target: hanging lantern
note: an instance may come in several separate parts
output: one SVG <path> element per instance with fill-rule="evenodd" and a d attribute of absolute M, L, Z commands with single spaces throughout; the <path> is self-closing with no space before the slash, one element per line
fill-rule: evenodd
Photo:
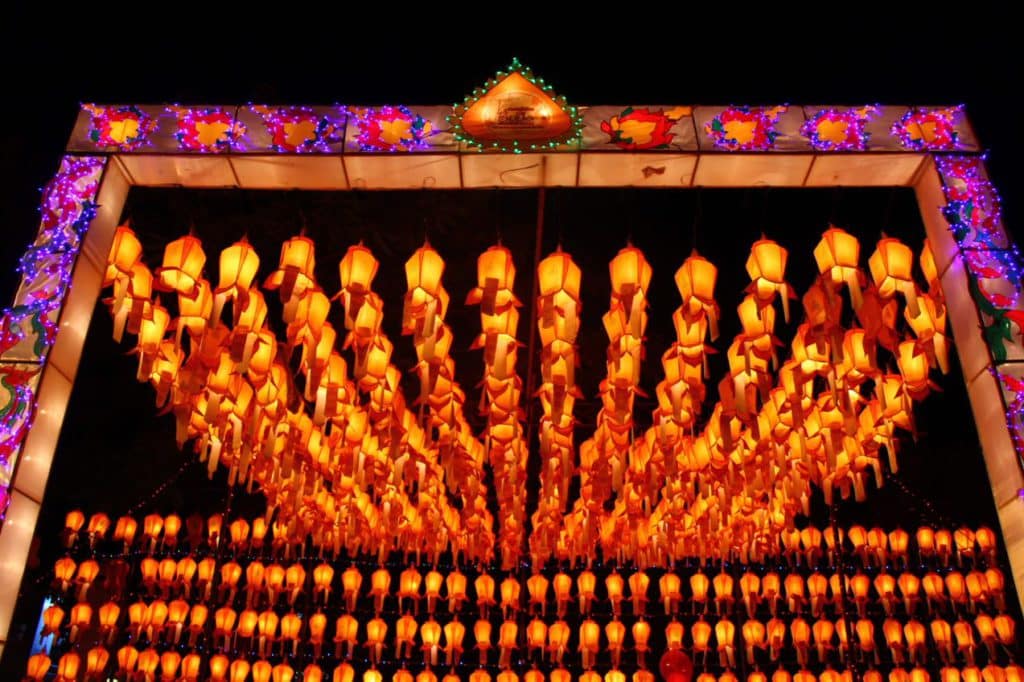
<path fill-rule="evenodd" d="M 278 268 L 268 277 L 263 286 L 269 290 L 279 290 L 282 302 L 287 303 L 303 296 L 306 291 L 315 288 L 316 284 L 314 271 L 315 267 L 315 249 L 313 241 L 304 236 L 297 236 L 285 241 L 282 245 Z"/>
<path fill-rule="evenodd" d="M 860 244 L 854 236 L 837 227 L 830 227 L 822 236 L 821 240 L 814 250 L 814 254 L 820 273 L 827 276 L 834 285 L 846 284 L 849 289 L 853 310 L 859 309 L 862 301 L 859 265 L 859 256 Z"/>
<path fill-rule="evenodd" d="M 371 664 L 376 665 L 381 661 L 388 625 L 378 616 L 367 622 L 366 629 L 366 646 L 369 650 Z M 343 634 L 339 626 L 336 641 L 344 635 L 345 640 L 354 643 L 355 639 L 355 633 L 351 626 L 347 626 Z M 351 615 L 347 614 L 338 619 L 347 617 L 357 628 L 358 624 Z M 351 645 L 347 656 L 351 659 Z"/>
<path fill-rule="evenodd" d="M 769 305 L 774 299 L 777 292 L 781 296 L 785 322 L 789 322 L 789 300 L 791 296 L 790 286 L 785 280 L 785 271 L 788 255 L 788 251 L 772 240 L 762 239 L 752 245 L 750 255 L 746 263 L 746 269 L 752 281 L 750 291 L 762 305 Z"/>
<path fill-rule="evenodd" d="M 701 257 L 694 250 L 675 274 L 675 281 L 683 302 L 684 317 L 695 319 L 703 315 L 707 316 L 710 328 L 710 340 L 714 341 L 718 336 L 718 307 L 714 300 L 714 291 L 717 275 L 717 268 L 709 261 Z"/>
<path fill-rule="evenodd" d="M 890 299 L 897 291 L 904 296 L 910 315 L 915 318 L 919 315 L 916 286 L 912 279 L 913 255 L 911 249 L 895 238 L 883 238 L 878 243 L 875 251 L 869 259 L 869 268 L 879 294 L 884 299 Z"/>
<path fill-rule="evenodd" d="M 156 286 L 157 290 L 176 292 L 185 297 L 194 298 L 198 293 L 198 285 L 206 259 L 200 240 L 190 234 L 169 243 L 165 248 L 162 266 L 156 270 L 155 274 L 157 278 Z"/>
<path fill-rule="evenodd" d="M 101 646 L 90 648 L 86 655 L 86 663 L 85 680 L 100 680 L 104 674 L 110 659 L 110 655 L 108 651 Z"/>
<path fill-rule="evenodd" d="M 350 664 L 343 662 L 336 667 L 332 675 L 332 682 L 354 682 L 355 671 Z"/>
<path fill-rule="evenodd" d="M 80 656 L 74 652 L 67 652 L 59 658 L 57 674 L 54 682 L 75 682 L 78 678 L 81 661 Z"/>
<path fill-rule="evenodd" d="M 491 638 L 492 628 L 491 624 L 488 620 L 480 619 L 475 622 L 473 631 L 476 644 L 475 645 L 479 652 L 480 662 L 480 667 L 487 666 L 487 653 L 492 647 Z"/>
<path fill-rule="evenodd" d="M 645 653 L 651 649 L 648 644 L 651 630 L 649 624 L 641 617 L 635 621 L 631 629 L 634 645 L 634 649 L 637 655 L 637 665 L 643 668 L 644 664 Z"/>
<path fill-rule="evenodd" d="M 467 581 L 466 576 L 456 569 L 446 577 L 446 587 L 448 599 L 449 609 L 452 613 L 458 613 L 461 609 L 462 603 L 468 600 L 467 591 Z"/>

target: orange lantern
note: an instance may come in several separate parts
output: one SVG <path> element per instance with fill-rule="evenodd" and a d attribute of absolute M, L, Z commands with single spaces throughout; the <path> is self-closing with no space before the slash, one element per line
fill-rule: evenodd
<path fill-rule="evenodd" d="M 596 576 L 589 570 L 585 570 L 577 576 L 577 589 L 580 607 L 581 614 L 589 614 L 595 596 L 596 582 Z"/>
<path fill-rule="evenodd" d="M 282 302 L 291 302 L 300 297 L 308 290 L 315 288 L 315 250 L 314 243 L 309 238 L 300 235 L 285 241 L 282 246 L 278 269 L 273 272 L 264 283 L 264 288 L 271 290 L 279 290 Z"/>
<path fill-rule="evenodd" d="M 187 235 L 179 239 L 168 243 L 164 252 L 163 265 L 155 270 L 156 281 L 155 286 L 158 290 L 176 292 L 188 298 L 194 298 L 198 292 L 197 284 L 201 277 L 206 258 L 200 240 L 191 235 Z"/>
<path fill-rule="evenodd" d="M 684 625 L 677 620 L 673 619 L 665 628 L 666 645 L 669 650 L 677 650 L 682 648 L 685 629 Z"/>
<path fill-rule="evenodd" d="M 611 603 L 613 614 L 617 616 L 621 614 L 621 603 L 624 598 L 624 587 L 625 583 L 622 577 L 618 572 L 613 570 L 605 579 L 605 584 L 609 602 Z"/>
<path fill-rule="evenodd" d="M 458 620 L 455 619 L 445 625 L 444 628 L 446 663 L 451 666 L 457 665 L 460 661 L 463 650 L 463 642 L 466 630 L 465 626 Z"/>
<path fill-rule="evenodd" d="M 425 592 L 425 596 L 427 600 L 427 610 L 429 614 L 433 615 L 436 609 L 436 604 L 440 596 L 440 591 L 444 581 L 444 576 L 435 569 L 427 573 L 424 583 Z"/>
<path fill-rule="evenodd" d="M 529 593 L 531 610 L 534 605 L 539 605 L 541 615 L 545 615 L 546 611 L 547 595 L 550 583 L 548 579 L 539 573 L 534 573 L 527 581 L 527 589 Z"/>
<path fill-rule="evenodd" d="M 106 669 L 110 659 L 110 655 L 108 651 L 100 645 L 89 650 L 86 655 L 86 680 L 101 680 Z"/>
<path fill-rule="evenodd" d="M 347 607 L 349 611 L 355 611 L 356 607 L 356 603 L 363 578 L 361 573 L 353 566 L 351 566 L 342 573 L 342 580 L 343 594 Z M 387 581 L 390 584 L 390 575 Z"/>
<path fill-rule="evenodd" d="M 29 664 L 26 670 L 26 679 L 32 682 L 42 682 L 46 678 L 46 674 L 50 672 L 50 657 L 44 653 L 35 653 L 29 657 Z"/>
<path fill-rule="evenodd" d="M 502 581 L 500 589 L 503 614 L 506 619 L 511 617 L 519 610 L 520 586 L 517 580 L 510 576 Z"/>
<path fill-rule="evenodd" d="M 119 649 L 116 656 L 118 664 L 118 675 L 126 677 L 135 671 L 139 657 L 139 653 L 135 647 L 128 645 Z"/>
<path fill-rule="evenodd" d="M 631 631 L 634 643 L 634 649 L 637 654 L 637 665 L 643 668 L 644 662 L 644 654 L 650 650 L 648 643 L 650 635 L 650 626 L 641 616 L 632 626 Z"/>
<path fill-rule="evenodd" d="M 354 680 L 355 672 L 351 665 L 343 662 L 336 667 L 332 675 L 332 682 L 353 682 Z"/>
<path fill-rule="evenodd" d="M 869 268 L 879 294 L 884 299 L 892 298 L 897 291 L 905 297 L 908 310 L 913 318 L 918 315 L 916 287 L 912 279 L 913 254 L 910 248 L 893 238 L 883 238 L 878 243 L 875 251 L 869 259 Z"/>
<path fill-rule="evenodd" d="M 497 603 L 494 598 L 495 590 L 495 582 L 492 576 L 485 573 L 481 573 L 474 582 L 474 586 L 480 611 L 481 618 L 486 618 L 490 607 Z"/>
<path fill-rule="evenodd" d="M 260 261 L 257 253 L 243 236 L 240 240 L 221 251 L 219 259 L 219 273 L 220 277 L 218 285 L 214 292 L 220 300 L 242 298 L 248 294 L 258 270 Z M 220 303 L 212 319 L 219 319 L 219 313 L 222 303 Z"/>
<path fill-rule="evenodd" d="M 607 649 L 611 652 L 612 666 L 618 668 L 621 663 L 621 655 L 624 643 L 626 630 L 625 625 L 616 618 L 605 625 L 605 635 L 608 642 Z"/>
<path fill-rule="evenodd" d="M 370 652 L 371 664 L 376 665 L 382 660 L 382 654 L 388 626 L 385 621 L 378 616 L 367 622 L 366 629 L 366 646 Z M 347 624 L 344 634 L 345 640 L 354 642 L 355 633 Z M 342 618 L 348 618 L 357 628 L 358 624 L 350 614 L 338 619 L 340 627 Z M 339 626 L 336 642 L 343 634 Z M 351 645 L 348 654 L 351 659 Z"/>
<path fill-rule="evenodd" d="M 590 670 L 593 666 L 600 648 L 600 626 L 594 621 L 588 618 L 581 623 L 579 630 L 579 650 L 581 654 L 582 665 L 585 670 Z"/>
<path fill-rule="evenodd" d="M 552 662 L 556 662 L 561 666 L 562 659 L 567 648 L 570 635 L 570 629 L 567 623 L 562 620 L 558 620 L 548 628 L 548 634 L 549 650 Z M 554 680 L 554 673 L 548 677 Z"/>
<path fill-rule="evenodd" d="M 518 626 L 514 620 L 505 620 L 501 625 L 499 629 L 498 648 L 499 646 L 499 667 L 506 669 L 510 666 L 512 653 L 516 650 L 517 644 Z"/>
<path fill-rule="evenodd" d="M 253 682 L 271 682 L 271 677 L 273 673 L 273 666 L 267 660 L 259 660 L 254 663 L 251 668 L 251 671 Z M 231 682 L 237 682 L 233 678 Z"/>
<path fill-rule="evenodd" d="M 752 281 L 750 291 L 762 305 L 772 303 L 777 292 L 781 296 L 785 322 L 789 322 L 789 299 L 791 295 L 789 286 L 785 279 L 785 271 L 788 255 L 788 251 L 773 241 L 763 238 L 752 245 L 750 255 L 746 264 L 746 269 Z"/>
<path fill-rule="evenodd" d="M 562 571 L 554 576 L 553 585 L 558 615 L 560 618 L 564 616 L 567 610 L 567 606 L 571 601 L 571 588 L 572 582 L 570 577 Z"/>
<path fill-rule="evenodd" d="M 420 636 L 422 643 L 422 650 L 424 654 L 424 662 L 432 666 L 438 665 L 439 653 L 441 649 L 440 643 L 442 628 L 440 624 L 432 617 L 420 626 Z"/>
<path fill-rule="evenodd" d="M 630 593 L 630 598 L 633 604 L 633 612 L 635 615 L 644 613 L 649 583 L 649 577 L 642 571 L 638 571 L 629 576 L 628 582 Z"/>
<path fill-rule="evenodd" d="M 479 652 L 480 662 L 480 667 L 487 666 L 487 653 L 492 646 L 491 639 L 492 627 L 490 622 L 483 619 L 478 619 L 474 625 L 474 633 L 475 645 Z"/>
<path fill-rule="evenodd" d="M 396 635 L 395 644 L 396 654 L 402 658 L 409 658 L 411 655 L 418 624 L 414 617 L 409 614 L 405 614 L 396 621 Z"/>
<path fill-rule="evenodd" d="M 461 609 L 462 603 L 468 600 L 467 591 L 467 581 L 466 576 L 456 569 L 447 575 L 446 580 L 447 597 L 449 604 L 449 610 L 453 613 L 458 613 Z"/>
<path fill-rule="evenodd" d="M 837 227 L 830 227 L 822 236 L 821 240 L 814 250 L 814 256 L 821 274 L 826 275 L 834 285 L 844 284 L 848 286 L 854 311 L 860 307 L 862 299 L 859 266 L 859 242 L 854 236 Z"/>
<path fill-rule="evenodd" d="M 54 682 L 75 682 L 78 678 L 81 661 L 80 656 L 74 652 L 67 652 L 59 658 L 57 674 Z"/>

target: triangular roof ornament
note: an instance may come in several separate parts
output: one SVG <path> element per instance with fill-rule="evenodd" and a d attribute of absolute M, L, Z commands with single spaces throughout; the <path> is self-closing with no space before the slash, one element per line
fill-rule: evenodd
<path fill-rule="evenodd" d="M 514 58 L 508 68 L 497 72 L 495 76 L 469 94 L 461 104 L 456 104 L 448 119 L 455 139 L 483 150 L 497 150 L 517 153 L 550 149 L 579 139 L 582 131 L 582 117 L 576 107 L 570 106 L 564 97 L 555 94 L 552 88 Z"/>

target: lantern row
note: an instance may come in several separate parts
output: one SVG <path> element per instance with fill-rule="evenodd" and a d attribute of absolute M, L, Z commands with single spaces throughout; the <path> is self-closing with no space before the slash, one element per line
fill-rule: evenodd
<path fill-rule="evenodd" d="M 864 498 L 869 479 L 881 485 L 884 449 L 888 467 L 895 472 L 897 429 L 913 430 L 912 403 L 930 393 L 929 368 L 948 369 L 945 310 L 933 257 L 926 245 L 919 261 L 929 288 L 921 291 L 913 279 L 913 252 L 896 239 L 883 238 L 869 260 L 870 282 L 859 268 L 859 242 L 849 233 L 831 227 L 814 251 L 821 275 L 802 299 L 805 321 L 797 328 L 789 360 L 779 363 L 775 303 L 788 319 L 793 289 L 784 278 L 788 251 L 766 238 L 755 243 L 746 264 L 752 282 L 738 310 L 743 329 L 726 352 L 729 367 L 705 428 L 696 430 L 705 397 L 706 341 L 716 332 L 715 266 L 694 253 L 675 274 L 682 304 L 673 317 L 678 338 L 665 355 L 652 426 L 634 437 L 633 403 L 641 360 L 651 268 L 638 248 L 625 247 L 611 263 L 612 297 L 604 322 L 610 344 L 597 431 L 578 448 L 574 442 L 581 271 L 568 254 L 557 250 L 538 264 L 537 332 L 540 340 L 540 500 L 528 519 L 525 504 L 527 444 L 522 426 L 522 381 L 515 375 L 517 318 L 512 255 L 500 245 L 486 251 L 478 261 L 478 286 L 468 300 L 481 306 L 486 431 L 482 440 L 471 431 L 464 413 L 466 395 L 455 378 L 451 330 L 444 321 L 450 297 L 442 284 L 445 261 L 427 244 L 407 261 L 402 333 L 413 337 L 420 387 L 414 412 L 399 389 L 401 370 L 390 362 L 393 345 L 382 330 L 383 302 L 371 287 L 379 264 L 364 245 L 350 247 L 339 265 L 346 335 L 341 349 L 351 349 L 352 376 L 328 318 L 331 303 L 316 281 L 314 243 L 303 235 L 288 240 L 263 289 L 280 294 L 286 328 L 283 342 L 270 330 L 263 293 L 254 283 L 260 258 L 244 239 L 223 251 L 217 288 L 202 278 L 206 258 L 199 240 L 189 235 L 167 245 L 162 266 L 152 273 L 141 261 L 141 245 L 128 226 L 117 229 L 105 277 L 116 338 L 137 333 L 138 378 L 155 386 L 158 404 L 175 415 L 179 444 L 192 439 L 211 472 L 225 466 L 229 483 L 243 482 L 262 491 L 284 534 L 333 550 L 384 556 L 396 550 L 435 558 L 450 550 L 456 561 L 491 562 L 499 551 L 502 568 L 511 568 L 526 545 L 535 566 L 554 559 L 592 561 L 598 557 L 662 566 L 687 557 L 726 557 L 757 561 L 778 549 L 777 537 L 809 510 L 811 485 L 823 488 L 828 503 L 835 492 Z M 498 533 L 488 504 L 487 467 L 497 486 Z M 177 317 L 153 298 L 153 290 L 171 292 L 179 304 Z M 899 373 L 885 372 L 876 357 L 878 348 L 891 352 Z M 913 339 L 901 340 L 900 306 Z M 580 495 L 570 507 L 569 489 L 578 475 Z M 853 313 L 844 315 L 846 289 Z"/>
<path fill-rule="evenodd" d="M 623 576 L 614 570 L 603 577 L 604 594 L 598 594 L 598 576 L 586 569 L 575 576 L 533 574 L 523 589 L 514 574 L 478 574 L 473 582 L 457 568 L 446 575 L 435 569 L 423 574 L 409 566 L 396 577 L 382 567 L 367 576 L 353 565 L 338 573 L 330 563 L 280 565 L 251 560 L 244 567 L 232 559 L 219 565 L 215 559 L 132 557 L 107 561 L 60 559 L 54 567 L 56 604 L 45 611 L 43 637 L 54 635 L 72 647 L 91 637 L 109 647 L 120 641 L 134 647 L 232 653 L 297 663 L 298 656 L 319 663 L 331 659 L 363 660 L 354 654 L 365 651 L 370 665 L 413 664 L 422 656 L 425 666 L 510 668 L 526 662 L 581 666 L 644 667 L 650 650 L 689 650 L 706 666 L 761 665 L 797 661 L 799 666 L 841 664 L 853 655 L 863 664 L 976 664 L 975 651 L 985 651 L 990 662 L 1015 649 L 1015 621 L 1005 613 L 1005 578 L 997 567 L 938 573 L 935 567 L 956 563 L 977 565 L 994 559 L 991 531 L 960 529 L 955 534 L 924 527 L 917 532 L 918 553 L 936 566 L 912 566 L 901 553 L 887 558 L 906 567 L 899 576 L 887 572 L 886 564 L 852 575 L 792 572 L 785 576 L 749 565 L 742 575 L 662 572 L 652 595 L 652 579 L 642 570 Z M 65 541 L 73 549 L 93 549 L 74 542 L 85 523 L 82 512 L 68 513 Z M 887 538 L 898 552 L 904 531 L 875 531 L 874 538 Z M 159 540 L 158 515 L 150 515 L 145 525 L 153 542 Z M 232 550 L 245 539 L 234 522 Z M 858 555 L 857 542 L 847 542 L 843 553 Z M 106 529 L 100 518 L 90 525 L 98 534 Z M 841 536 L 860 537 L 862 529 L 856 526 Z M 475 610 L 479 619 L 462 621 Z M 475 645 L 466 642 L 470 628 Z M 441 617 L 442 604 L 451 616 Z M 333 621 L 333 639 L 326 631 Z"/>
<path fill-rule="evenodd" d="M 117 651 L 116 664 L 112 665 L 110 653 L 104 647 L 94 647 L 86 653 L 84 667 L 82 655 L 67 651 L 58 661 L 55 682 L 100 681 L 109 667 L 115 667 L 121 679 L 159 680 L 163 682 L 195 682 L 202 680 L 217 682 L 293 682 L 298 671 L 286 662 L 274 665 L 263 659 L 252 663 L 245 659 L 230 659 L 221 653 L 207 658 L 193 652 L 183 657 L 175 652 L 159 654 L 152 648 L 139 652 L 132 647 L 125 647 Z M 1024 668 L 1012 663 L 1004 667 L 996 664 L 963 667 L 943 666 L 934 677 L 925 667 L 893 668 L 887 676 L 877 669 L 869 668 L 860 677 L 865 682 L 930 682 L 934 678 L 938 682 L 1020 682 L 1024 677 Z M 505 670 L 496 675 L 497 682 L 572 682 L 582 682 L 655 682 L 655 675 L 647 669 L 636 670 L 630 678 L 619 669 L 611 669 L 603 675 L 593 670 L 584 671 L 575 676 L 567 668 L 559 667 L 547 674 L 536 668 L 527 670 L 522 676 L 512 670 Z M 746 676 L 747 682 L 852 682 L 855 676 L 849 668 L 839 672 L 829 666 L 818 675 L 804 668 L 792 673 L 780 666 L 769 675 L 757 669 Z M 52 661 L 48 655 L 40 652 L 29 659 L 25 682 L 42 682 L 51 671 Z M 403 667 L 391 676 L 391 682 L 438 682 L 438 675 L 428 667 L 416 675 Z M 440 678 L 440 682 L 492 682 L 495 678 L 487 670 L 477 669 L 465 677 L 451 671 Z M 344 661 L 335 667 L 331 676 L 332 682 L 354 682 L 356 670 Z M 707 671 L 698 675 L 695 682 L 739 682 L 740 678 L 730 669 L 717 676 Z M 321 682 L 327 679 L 323 669 L 318 664 L 309 664 L 302 671 L 302 682 Z M 362 672 L 361 682 L 383 682 L 385 676 L 376 667 L 369 667 Z"/>
<path fill-rule="evenodd" d="M 235 518 L 224 528 L 223 515 L 215 514 L 206 519 L 194 514 L 184 521 L 175 513 L 164 516 L 152 512 L 140 520 L 130 516 L 119 517 L 115 524 L 103 511 L 90 515 L 87 523 L 85 513 L 77 509 L 67 513 L 61 539 L 63 546 L 69 550 L 85 545 L 90 552 L 112 543 L 121 548 L 120 555 L 126 555 L 134 549 L 156 556 L 171 555 L 183 549 L 198 554 L 226 545 L 234 556 L 251 558 L 267 557 L 288 560 L 305 557 L 306 547 L 295 543 L 279 523 L 268 523 L 265 517 Z M 888 532 L 878 527 L 867 529 L 860 525 L 838 529 L 838 534 L 828 527 L 823 531 L 811 524 L 801 529 L 792 529 L 779 534 L 777 549 L 772 554 L 793 566 L 834 567 L 840 552 L 846 556 L 846 564 L 862 568 L 896 566 L 908 567 L 915 560 L 922 564 L 930 562 L 936 567 L 947 567 L 955 562 L 958 566 L 998 567 L 998 537 L 991 528 L 982 525 L 976 531 L 964 526 L 954 530 L 921 526 L 912 534 L 900 527 Z"/>

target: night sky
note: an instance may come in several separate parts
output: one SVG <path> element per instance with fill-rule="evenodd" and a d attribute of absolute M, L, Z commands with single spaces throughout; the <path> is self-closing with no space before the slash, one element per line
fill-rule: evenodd
<path fill-rule="evenodd" d="M 333 37 L 273 44 L 269 14 L 248 45 L 221 39 L 225 33 L 242 34 L 226 14 L 201 33 L 206 47 L 189 49 L 189 40 L 153 34 L 140 9 L 119 11 L 102 32 L 41 30 L 38 16 L 8 24 L 40 34 L 24 48 L 0 39 L 0 53 L 9 69 L 0 128 L 0 221 L 7 233 L 0 247 L 0 291 L 8 300 L 16 285 L 15 260 L 36 229 L 38 190 L 54 171 L 81 101 L 155 103 L 452 103 L 517 56 L 573 103 L 964 103 L 989 160 L 1011 233 L 1020 214 L 1022 178 L 1015 159 L 1021 154 L 1018 45 L 998 33 L 981 33 L 989 17 L 948 17 L 949 27 L 901 22 L 858 9 L 863 28 L 806 42 L 812 30 L 728 39 L 711 4 L 677 15 L 665 35 L 647 35 L 649 28 L 663 28 L 657 16 L 642 15 L 648 27 L 622 40 L 614 15 L 575 44 L 557 31 L 542 31 L 520 40 L 481 34 L 443 18 L 442 8 L 422 20 L 434 27 L 414 43 L 381 29 L 375 49 L 359 50 L 345 36 L 359 35 L 358 20 L 351 16 Z M 862 237 L 864 258 L 882 229 L 919 249 L 923 232 L 911 190 L 775 190 L 691 191 L 558 190 L 549 192 L 544 251 L 561 242 L 584 268 L 583 357 L 604 357 L 604 338 L 599 319 L 608 302 L 607 263 L 628 237 L 650 257 L 655 271 L 644 383 L 653 392 L 678 299 L 670 277 L 694 244 L 721 269 L 717 298 L 727 321 L 716 347 L 723 353 L 738 327 L 734 312 L 746 280 L 742 268 L 748 247 L 763 231 L 791 250 L 790 280 L 802 293 L 813 277 L 811 249 L 831 220 Z M 403 263 L 426 235 L 451 265 L 446 276 L 459 377 L 474 402 L 481 369 L 480 353 L 468 351 L 478 312 L 460 305 L 476 273 L 468 264 L 500 235 L 517 256 L 519 297 L 527 301 L 536 199 L 535 191 L 414 192 L 369 194 L 277 192 L 133 190 L 126 207 L 146 247 L 147 263 L 158 263 L 163 245 L 194 224 L 213 266 L 218 250 L 247 232 L 261 253 L 265 277 L 283 241 L 305 224 L 318 246 L 318 272 L 328 293 L 337 291 L 337 262 L 349 244 L 364 238 L 382 262 L 379 284 L 385 303 L 385 329 L 396 345 L 395 365 L 413 366 L 412 344 L 398 335 Z M 158 512 L 220 511 L 226 502 L 223 479 L 208 482 L 200 466 L 174 448 L 172 418 L 156 417 L 151 388 L 134 382 L 135 359 L 110 339 L 110 318 L 100 306 L 92 323 L 48 488 L 41 527 L 43 572 L 49 570 L 63 513 L 76 506 L 117 516 L 149 500 Z M 900 455 L 902 484 L 871 492 L 870 505 L 843 504 L 843 519 L 913 528 L 926 517 L 945 524 L 995 524 L 991 498 L 956 358 L 952 371 L 941 383 L 945 391 L 920 406 L 918 441 L 906 438 Z M 603 361 L 583 366 L 580 420 L 592 423 Z M 19 609 L 11 638 L 39 613 L 36 601 Z M 188 22 L 188 10 L 167 6 L 179 22 Z M 780 322 L 780 336 L 788 343 L 794 327 Z M 181 478 L 154 497 L 153 492 L 172 475 Z M 88 53 L 93 38 L 111 45 Z M 637 414 L 648 415 L 651 406 L 638 401 Z M 740 23 L 762 23 L 763 17 L 748 15 Z M 26 587 L 41 573 L 29 572 Z"/>

